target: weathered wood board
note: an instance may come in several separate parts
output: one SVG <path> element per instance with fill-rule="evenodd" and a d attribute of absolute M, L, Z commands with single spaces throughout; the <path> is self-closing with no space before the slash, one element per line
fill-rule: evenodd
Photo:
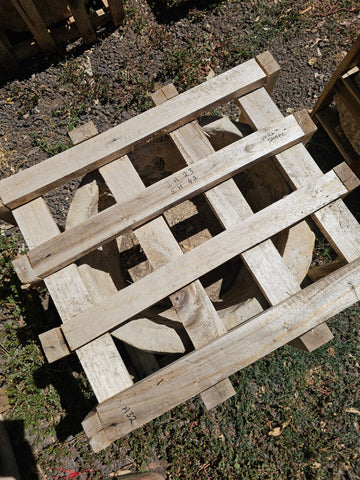
<path fill-rule="evenodd" d="M 323 321 L 360 299 L 360 226 L 340 198 L 359 185 L 359 180 L 344 163 L 324 175 L 303 146 L 313 132 L 313 126 L 304 112 L 284 118 L 269 96 L 280 71 L 270 54 L 266 53 L 181 95 L 170 84 L 154 94 L 155 108 L 98 136 L 95 128 L 83 127 L 74 133 L 74 142 L 82 142 L 68 151 L 0 182 L 0 213 L 3 217 L 13 214 L 31 251 L 13 262 L 21 280 L 30 283 L 44 279 L 64 323 L 61 327 L 42 335 L 43 347 L 54 361 L 76 351 L 99 402 L 98 407 L 85 418 L 83 426 L 95 451 L 193 396 L 200 393 L 208 409 L 234 394 L 228 376 L 287 343 L 294 342 L 311 351 L 333 337 Z M 147 352 L 138 365 L 147 373 L 158 370 L 134 384 L 112 337 L 125 324 L 131 326 L 134 317 L 169 296 L 177 323 L 182 325 L 195 349 L 178 360 L 160 369 L 155 357 Z M 128 286 L 112 287 L 109 293 L 95 292 L 88 280 L 85 265 L 78 266 L 73 263 L 99 247 L 107 248 L 109 241 L 130 231 L 139 242 L 153 271 Z M 314 284 L 302 289 L 271 240 L 275 235 L 304 220 L 311 215 L 340 256 L 340 260 L 311 275 Z M 40 194 L 71 178 L 98 168 L 116 204 L 98 213 L 96 208 L 77 223 L 69 220 L 67 231 L 61 233 Z M 202 286 L 203 276 L 239 255 L 262 292 L 246 319 L 231 318 L 232 310 L 220 317 Z M 162 215 L 170 208 L 200 193 L 204 195 L 224 230 L 184 254 Z M 290 193 L 287 184 L 285 196 L 254 213 L 232 177 L 271 156 L 294 191 Z M 127 155 L 138 146 L 165 134 L 169 135 L 186 166 L 146 188 Z M 195 119 L 199 114 L 231 99 L 237 99 L 242 117 L 255 131 L 216 152 Z M 70 2 L 80 17 L 84 11 L 78 1 Z M 123 15 L 113 9 L 113 15 Z M 83 23 L 84 35 L 88 25 Z"/>

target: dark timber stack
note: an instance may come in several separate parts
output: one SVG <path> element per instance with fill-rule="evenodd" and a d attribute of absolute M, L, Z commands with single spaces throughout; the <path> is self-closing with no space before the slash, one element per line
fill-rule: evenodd
<path fill-rule="evenodd" d="M 124 11 L 123 0 L 101 0 L 102 5 L 99 9 L 91 13 L 86 10 L 84 0 L 57 0 L 53 2 L 47 2 L 43 5 L 43 0 L 8 0 L 10 5 L 0 5 L 0 13 L 2 17 L 0 21 L 0 65 L 6 70 L 15 70 L 21 61 L 25 59 L 41 53 L 48 55 L 55 53 L 60 44 L 82 37 L 85 44 L 90 44 L 96 41 L 96 28 L 112 23 L 116 26 L 120 25 L 124 17 Z M 28 40 L 20 40 L 21 34 L 25 29 L 31 34 Z M 48 23 L 56 19 L 57 23 Z M 51 9 L 55 10 L 52 15 Z M 5 15 L 9 15 L 9 20 Z"/>

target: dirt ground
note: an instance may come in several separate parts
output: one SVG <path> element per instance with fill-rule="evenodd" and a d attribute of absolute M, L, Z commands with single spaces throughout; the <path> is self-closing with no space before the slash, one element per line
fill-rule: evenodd
<path fill-rule="evenodd" d="M 11 75 L 0 69 L 0 173 L 2 178 L 35 164 L 71 146 L 68 132 L 92 119 L 100 133 L 152 107 L 148 94 L 173 80 L 180 92 L 203 82 L 211 72 L 218 74 L 266 50 L 270 50 L 281 67 L 281 74 L 272 96 L 283 113 L 289 114 L 301 108 L 311 110 L 330 77 L 360 32 L 360 6 L 356 1 L 279 0 L 255 1 L 126 0 L 126 21 L 118 29 L 106 28 L 100 31 L 98 43 L 85 47 L 80 40 L 62 47 L 59 55 L 50 58 L 38 57 L 24 61 L 19 71 Z M 25 437 L 31 453 L 27 452 L 24 458 L 31 458 L 26 478 L 69 478 L 70 473 L 83 471 L 82 478 L 109 478 L 124 471 L 145 468 L 168 474 L 168 478 L 203 478 L 220 479 L 217 469 L 207 475 L 205 466 L 192 476 L 169 467 L 175 457 L 160 455 L 155 446 L 141 461 L 142 452 L 136 452 L 137 433 L 130 441 L 117 443 L 101 457 L 93 457 L 81 433 L 79 418 L 85 415 L 94 401 L 90 394 L 80 395 L 74 390 L 74 395 L 64 392 L 67 403 L 63 410 L 72 413 L 63 420 L 62 413 L 31 428 L 25 421 Z M 342 478 L 352 480 L 360 477 L 359 468 L 337 470 L 330 465 L 322 477 L 316 469 L 296 476 L 254 472 L 245 477 L 238 473 L 224 473 L 224 478 Z M 51 210 L 59 224 L 63 226 L 71 199 L 79 184 L 79 180 L 74 180 L 46 195 Z M 342 160 L 326 136 L 320 130 L 308 148 L 325 171 Z M 78 364 L 71 363 L 46 371 L 37 384 L 45 390 L 52 381 L 55 385 L 68 381 L 67 372 L 71 368 L 75 380 L 82 376 Z M 238 112 L 233 104 L 215 113 L 224 113 L 236 120 Z M 1 222 L 1 234 L 8 238 L 17 231 Z M 349 199 L 354 213 L 360 215 L 358 199 Z M 26 330 L 28 336 L 36 338 L 36 327 Z M 11 383 L 4 375 L 0 387 Z M 340 318 L 345 326 L 350 318 L 346 315 Z M 84 402 L 81 407 L 76 402 L 81 398 Z M 84 473 L 86 465 L 91 465 L 91 469 Z M 161 428 L 161 421 L 155 428 Z M 194 424 L 198 421 L 191 417 Z"/>

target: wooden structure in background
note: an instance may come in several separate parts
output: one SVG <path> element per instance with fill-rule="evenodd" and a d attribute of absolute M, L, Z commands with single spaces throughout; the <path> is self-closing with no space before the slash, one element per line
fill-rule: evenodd
<path fill-rule="evenodd" d="M 354 149 L 351 143 L 342 129 L 339 119 L 339 115 L 335 107 L 330 109 L 330 105 L 334 100 L 335 96 L 344 104 L 344 108 L 347 110 L 358 130 L 360 130 L 360 88 L 354 81 L 354 76 L 358 75 L 360 67 L 360 35 L 354 44 L 340 64 L 320 96 L 311 114 L 314 121 L 322 126 L 336 146 L 343 157 L 346 161 L 353 169 L 358 176 L 360 173 L 360 155 Z"/>
<path fill-rule="evenodd" d="M 279 347 L 293 341 L 310 351 L 331 339 L 332 335 L 324 321 L 358 300 L 360 287 L 360 226 L 340 198 L 360 184 L 346 163 L 323 175 L 303 144 L 314 131 L 314 125 L 304 112 L 284 118 L 269 96 L 280 69 L 269 53 L 265 53 L 180 95 L 172 84 L 153 94 L 154 108 L 99 135 L 94 127 L 81 127 L 72 137 L 78 144 L 72 148 L 0 182 L 0 214 L 4 219 L 11 211 L 31 251 L 13 262 L 20 279 L 26 283 L 44 281 L 60 314 L 63 325 L 40 336 L 48 360 L 54 361 L 76 351 L 100 405 L 84 419 L 83 425 L 94 451 L 99 451 L 111 442 L 197 394 L 201 394 L 207 408 L 212 408 L 235 393 L 228 376 Z M 118 327 L 160 300 L 169 298 L 194 347 L 191 352 L 135 383 L 114 343 L 113 334 Z M 153 269 L 148 275 L 106 298 L 94 297 L 84 281 L 76 260 L 127 231 L 134 231 Z M 309 217 L 313 218 L 342 260 L 342 267 L 314 283 L 303 290 L 283 261 L 271 239 L 277 233 Z M 267 300 L 267 306 L 260 306 L 255 316 L 247 320 L 219 317 L 199 280 L 203 275 L 239 254 Z M 42 194 L 70 179 L 97 169 L 113 195 L 115 204 L 61 233 L 47 206 Z M 222 232 L 186 253 L 181 251 L 162 215 L 169 208 L 202 192 L 223 227 Z M 233 179 L 234 175 L 271 156 L 294 192 L 257 212 L 253 212 Z M 146 188 L 127 155 L 137 147 L 165 134 L 169 135 L 184 161 L 185 167 Z M 252 127 L 253 133 L 215 152 L 196 120 L 199 115 L 233 99 L 241 108 L 241 119 Z"/>
<path fill-rule="evenodd" d="M 64 10 L 68 9 L 70 17 L 57 24 L 47 25 L 41 11 L 37 7 L 33 0 L 9 0 L 33 37 L 28 40 L 16 40 L 18 34 L 12 32 L 11 39 L 9 33 L 0 29 L 0 64 L 4 70 L 14 70 L 22 60 L 33 56 L 41 52 L 47 55 L 55 53 L 60 44 L 82 37 L 85 44 L 90 44 L 96 41 L 96 31 L 98 27 L 112 23 L 116 27 L 122 23 L 124 16 L 124 9 L 123 0 L 101 0 L 102 8 L 88 14 L 83 0 L 62 0 L 64 4 Z M 51 1 L 46 7 L 51 9 Z"/>

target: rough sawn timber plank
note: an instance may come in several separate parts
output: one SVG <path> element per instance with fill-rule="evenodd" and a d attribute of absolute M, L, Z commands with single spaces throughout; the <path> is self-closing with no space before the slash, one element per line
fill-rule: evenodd
<path fill-rule="evenodd" d="M 174 292 L 237 255 L 262 242 L 282 230 L 302 220 L 315 211 L 320 209 L 348 191 L 335 173 L 331 171 L 304 187 L 294 192 L 245 220 L 241 224 L 221 233 L 199 246 L 172 261 L 109 298 L 105 304 L 97 305 L 76 317 L 61 327 L 71 349 L 74 350 L 120 324 L 151 305 Z M 101 323 L 97 320 L 102 317 Z"/>
<path fill-rule="evenodd" d="M 274 305 L 284 300 L 289 296 L 299 291 L 300 287 L 296 279 L 288 269 L 272 241 L 270 239 L 240 255 L 245 262 L 270 305 Z M 250 207 L 232 178 L 204 193 L 206 199 L 224 228 L 231 228 L 253 214 Z M 189 165 L 211 154 L 214 150 L 209 140 L 196 120 L 168 134 L 188 165 Z M 153 98 L 154 102 L 165 101 L 178 93 L 176 88 L 171 84 L 157 92 Z M 267 58 L 267 64 L 271 65 L 271 72 L 277 72 L 278 70 L 271 60 Z M 271 83 L 270 88 L 274 87 Z"/>
<path fill-rule="evenodd" d="M 230 375 L 242 369 L 317 326 L 356 302 L 360 300 L 360 260 L 358 259 L 306 288 L 290 298 L 258 315 L 250 321 L 235 328 L 210 344 L 189 354 L 138 383 L 134 386 L 99 405 L 93 413 L 94 417 L 102 427 L 97 433 L 93 432 L 94 439 L 105 432 L 110 442 L 141 426 L 190 398 L 225 375 Z"/>
<path fill-rule="evenodd" d="M 144 191 L 125 202 L 110 207 L 78 225 L 62 233 L 56 237 L 31 250 L 26 256 L 21 257 L 13 262 L 15 268 L 19 277 L 23 282 L 30 283 L 44 278 L 121 234 L 134 228 L 158 216 L 171 207 L 227 179 L 234 174 L 261 160 L 290 147 L 303 138 L 304 134 L 298 123 L 293 116 L 288 116 L 281 121 L 248 136 L 181 170 L 148 187 Z"/>
<path fill-rule="evenodd" d="M 97 168 L 128 153 L 151 139 L 169 132 L 187 122 L 192 120 L 202 113 L 241 95 L 245 94 L 263 85 L 267 77 L 255 60 L 250 60 L 186 92 L 164 104 L 149 110 L 87 141 L 3 180 L 0 183 L 0 199 L 6 207 L 13 209 L 65 182 Z"/>
<path fill-rule="evenodd" d="M 199 280 L 195 281 L 170 297 L 178 315 L 195 348 L 199 348 L 214 338 L 226 333 L 226 329 Z M 161 216 L 134 230 L 134 233 L 154 270 L 159 268 L 174 258 L 182 256 L 183 254 L 170 229 L 162 216 Z M 100 172 L 117 202 L 119 203 L 126 200 L 133 195 L 144 190 L 144 185 L 128 157 L 124 156 L 119 160 L 114 161 L 100 168 Z M 235 392 L 229 380 L 225 378 L 223 387 L 214 390 L 210 389 L 206 392 L 203 399 L 205 406 L 209 409 L 231 397 Z"/>
<path fill-rule="evenodd" d="M 37 9 L 37 8 L 32 0 L 11 0 L 11 1 L 18 12 L 25 22 L 31 32 L 34 36 L 40 47 L 43 51 L 51 54 L 56 51 L 56 46 L 54 41 L 48 31 L 46 26 L 41 17 Z"/>
<path fill-rule="evenodd" d="M 132 385 L 132 381 L 109 333 L 82 348 L 77 353 L 94 392 L 99 402 Z M 93 300 L 86 288 L 75 265 L 70 265 L 64 269 L 50 276 L 45 280 L 45 284 L 51 296 L 63 322 L 69 321 L 72 317 L 89 308 L 94 304 Z M 14 217 L 30 249 L 45 240 L 58 234 L 59 230 L 43 198 L 39 198 L 13 211 Z"/>
<path fill-rule="evenodd" d="M 347 261 L 351 262 L 360 256 L 360 226 L 341 199 L 314 214 L 313 218 L 339 255 Z M 307 184 L 311 179 L 321 176 L 322 172 L 302 143 L 298 144 L 276 155 L 275 159 L 284 174 L 294 188 L 300 188 Z M 254 129 L 259 129 L 269 122 L 281 120 L 282 114 L 266 91 L 262 88 L 237 100 L 242 111 L 243 117 Z M 313 332 L 309 332 L 309 344 L 312 351 L 314 348 L 314 339 L 317 339 L 319 347 L 331 339 L 332 335 L 328 328 L 322 328 L 315 336 Z M 300 340 L 306 348 L 308 342 L 307 334 Z M 302 344 L 297 342 L 298 347 Z"/>

